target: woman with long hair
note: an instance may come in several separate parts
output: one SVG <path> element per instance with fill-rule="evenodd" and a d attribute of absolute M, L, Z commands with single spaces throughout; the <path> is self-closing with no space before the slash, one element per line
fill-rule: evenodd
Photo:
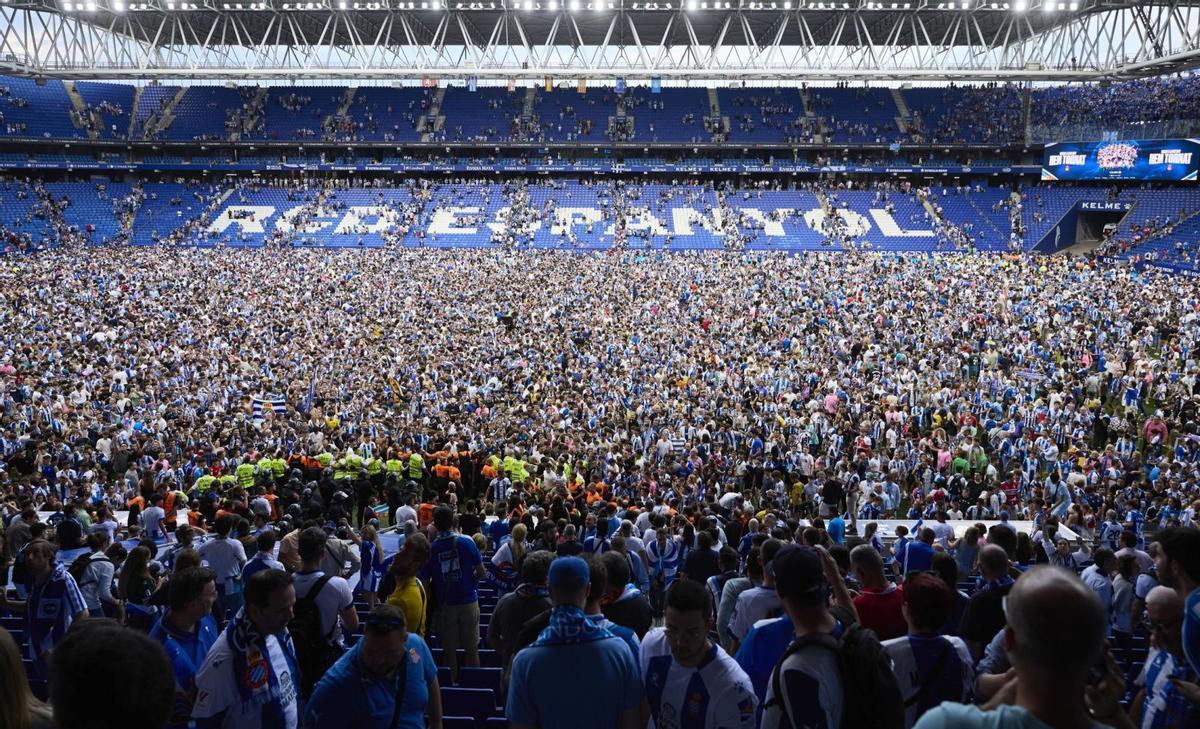
<path fill-rule="evenodd" d="M 32 694 L 26 672 L 23 666 L 19 647 L 9 631 L 0 626 L 0 729 L 51 729 L 54 725 L 50 708 Z"/>
<path fill-rule="evenodd" d="M 519 582 L 520 566 L 528 550 L 527 538 L 528 534 L 528 528 L 525 523 L 519 522 L 513 527 L 510 539 L 500 546 L 490 561 L 489 569 L 497 585 L 502 591 L 507 592 L 515 588 Z"/>
<path fill-rule="evenodd" d="M 149 572 L 150 551 L 147 547 L 139 546 L 131 550 L 122 569 L 118 585 L 118 595 L 126 604 L 127 624 L 138 629 L 148 631 L 152 625 L 155 612 L 150 602 L 151 598 L 159 583 Z"/>

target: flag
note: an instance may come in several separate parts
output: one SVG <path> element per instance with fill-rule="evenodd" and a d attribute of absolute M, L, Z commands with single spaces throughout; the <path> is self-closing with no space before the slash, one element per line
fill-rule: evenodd
<path fill-rule="evenodd" d="M 426 78 L 422 78 L 421 85 L 424 88 L 436 88 L 438 84 L 437 78 L 424 77 Z"/>
<path fill-rule="evenodd" d="M 315 398 L 316 376 L 315 371 L 310 382 L 310 387 L 303 403 L 303 411 L 306 415 L 310 413 Z"/>
<path fill-rule="evenodd" d="M 624 94 L 626 91 L 626 81 L 622 78 L 617 78 L 615 84 L 615 92 L 618 94 Z"/>
<path fill-rule="evenodd" d="M 661 93 L 661 78 L 651 78 L 651 94 L 657 94 Z"/>
<path fill-rule="evenodd" d="M 274 414 L 279 413 L 285 410 L 287 405 L 285 398 L 273 395 L 265 395 L 252 397 L 252 409 L 254 420 L 261 420 L 265 418 L 267 414 Z"/>
<path fill-rule="evenodd" d="M 544 80 L 544 89 L 546 93 L 552 92 L 553 88 L 553 82 L 552 77 L 546 76 Z"/>
<path fill-rule="evenodd" d="M 476 92 L 478 80 L 476 76 L 468 76 L 468 87 L 470 92 Z"/>
<path fill-rule="evenodd" d="M 586 94 L 586 80 L 581 78 L 577 82 L 577 87 L 578 93 L 582 94 Z"/>
<path fill-rule="evenodd" d="M 516 83 L 516 79 L 511 77 L 507 79 L 507 89 L 509 93 L 515 92 Z"/>

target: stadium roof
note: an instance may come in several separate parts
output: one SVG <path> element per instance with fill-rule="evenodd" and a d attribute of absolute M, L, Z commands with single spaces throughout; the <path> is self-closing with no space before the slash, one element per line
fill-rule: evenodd
<path fill-rule="evenodd" d="M 987 81 L 991 80 L 1078 81 L 1128 78 L 1194 68 L 1200 58 L 1200 0 L 1007 0 L 662 0 L 241 0 L 0 0 L 0 72 L 21 74 L 104 79 L 337 81 L 458 79 L 477 77 L 483 84 L 514 79 L 671 81 Z"/>

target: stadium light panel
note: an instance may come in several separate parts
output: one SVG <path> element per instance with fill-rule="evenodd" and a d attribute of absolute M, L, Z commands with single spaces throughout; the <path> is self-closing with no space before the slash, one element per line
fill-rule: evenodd
<path fill-rule="evenodd" d="M 1071 2 L 1069 8 L 1072 11 L 1077 11 L 1079 7 L 1079 6 L 1078 2 Z"/>
<path fill-rule="evenodd" d="M 569 8 L 573 12 L 577 12 L 580 8 L 580 4 L 578 0 L 571 0 Z"/>
<path fill-rule="evenodd" d="M 1026 0 L 1015 0 L 1013 7 L 1014 11 L 1019 13 L 1024 12 L 1027 8 L 1027 4 Z"/>
<path fill-rule="evenodd" d="M 790 0 L 786 0 L 783 4 L 783 8 L 786 10 L 790 10 L 792 8 L 792 4 Z"/>
<path fill-rule="evenodd" d="M 557 11 L 558 5 L 555 0 L 551 0 L 548 4 L 548 9 L 551 11 Z"/>
<path fill-rule="evenodd" d="M 1057 3 L 1053 0 L 1046 0 L 1043 4 L 1042 8 L 1044 12 L 1054 12 L 1057 8 Z"/>

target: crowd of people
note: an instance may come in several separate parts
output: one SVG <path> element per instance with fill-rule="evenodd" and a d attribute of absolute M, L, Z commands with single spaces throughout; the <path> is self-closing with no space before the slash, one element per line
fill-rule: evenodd
<path fill-rule="evenodd" d="M 973 255 L 577 254 L 525 251 L 86 248 L 70 245 L 13 260 L 0 271 L 0 313 L 7 325 L 0 365 L 0 486 L 7 607 L 21 617 L 24 665 L 6 681 L 47 680 L 56 726 L 236 726 L 440 726 L 443 713 L 433 640 L 453 682 L 478 663 L 481 638 L 503 658 L 503 709 L 512 726 L 969 726 L 1197 726 L 1196 640 L 1200 626 L 1184 625 L 1185 601 L 1200 602 L 1196 512 L 1200 507 L 1200 368 L 1196 363 L 1200 283 L 1070 259 Z M 77 674 L 119 643 L 139 665 L 73 692 Z M 52 713 L 22 690 L 2 709 L 47 726 Z M 482 636 L 480 587 L 503 594 Z M 1134 653 L 1148 639 L 1151 652 L 1137 671 Z M 0 654 L 16 653 L 17 641 L 0 637 Z M 132 692 L 128 676 L 157 675 Z M 399 527 L 385 550 L 382 527 Z"/>

